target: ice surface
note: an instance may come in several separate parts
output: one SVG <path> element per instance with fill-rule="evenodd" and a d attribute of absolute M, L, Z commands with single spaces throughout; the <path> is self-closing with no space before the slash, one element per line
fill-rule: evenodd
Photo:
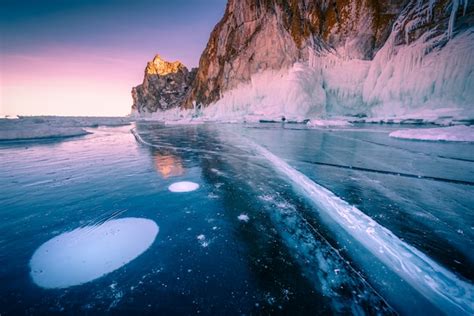
<path fill-rule="evenodd" d="M 178 193 L 184 192 L 188 192 L 197 190 L 199 188 L 199 184 L 192 182 L 187 181 L 183 181 L 181 182 L 177 182 L 170 185 L 168 189 L 172 192 L 180 192 Z"/>
<path fill-rule="evenodd" d="M 249 140 L 249 146 L 273 165 L 278 172 L 287 177 L 294 187 L 305 195 L 317 208 L 321 213 L 350 235 L 403 279 L 440 309 L 448 313 L 455 311 L 459 313 L 474 314 L 474 286 L 458 277 L 448 270 L 438 264 L 417 249 L 401 240 L 390 231 L 376 222 L 357 208 L 347 203 L 325 188 L 317 184 L 263 147 Z"/>
<path fill-rule="evenodd" d="M 31 276 L 36 284 L 44 288 L 65 288 L 90 282 L 120 268 L 137 257 L 148 249 L 154 241 L 158 233 L 159 229 L 154 221 L 141 218 L 120 218 L 122 219 L 111 220 L 99 225 L 79 228 L 52 238 L 37 249 L 30 260 Z"/>
<path fill-rule="evenodd" d="M 390 137 L 405 139 L 419 140 L 434 141 L 455 141 L 470 142 L 474 142 L 474 126 L 452 126 L 450 127 L 414 129 L 404 129 L 395 131 L 390 133 Z"/>

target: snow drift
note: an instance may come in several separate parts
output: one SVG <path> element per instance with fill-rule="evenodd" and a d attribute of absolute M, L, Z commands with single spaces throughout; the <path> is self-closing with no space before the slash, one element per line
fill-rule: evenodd
<path fill-rule="evenodd" d="M 412 129 L 408 129 L 398 130 L 393 132 L 388 136 L 396 138 L 416 140 L 435 141 L 453 141 L 470 142 L 474 142 L 474 126 L 451 126 L 453 127 L 435 128 Z"/>

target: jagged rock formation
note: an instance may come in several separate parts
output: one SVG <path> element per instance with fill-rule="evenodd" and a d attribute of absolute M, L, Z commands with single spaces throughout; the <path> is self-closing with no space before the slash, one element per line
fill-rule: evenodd
<path fill-rule="evenodd" d="M 474 112 L 474 2 L 466 0 L 273 0 L 229 0 L 223 18 L 215 27 L 200 60 L 198 70 L 190 92 L 180 105 L 184 109 L 203 108 L 205 115 L 219 118 L 234 112 L 233 118 L 244 115 L 291 116 L 295 118 L 319 117 L 341 115 L 405 115 L 411 110 L 439 109 L 445 105 L 460 113 Z"/>
<path fill-rule="evenodd" d="M 243 0 L 229 0 L 223 19 L 219 22 L 213 31 L 207 46 L 200 60 L 199 69 L 192 93 L 186 103 L 187 108 L 191 107 L 193 100 L 207 105 L 218 100 L 222 92 L 233 88 L 240 83 L 249 81 L 252 74 L 269 69 L 277 69 L 288 68 L 298 61 L 308 61 L 310 49 L 321 52 L 334 49 L 352 58 L 371 59 L 373 55 L 383 44 L 395 19 L 403 7 L 404 0 L 396 0 L 386 1 L 382 4 L 375 0 L 340 0 L 336 1 L 282 0 L 267 0 L 261 1 Z"/>
<path fill-rule="evenodd" d="M 132 88 L 133 105 L 132 110 L 142 113 L 152 113 L 157 111 L 170 109 L 181 105 L 185 99 L 190 90 L 191 85 L 195 77 L 196 69 L 191 70 L 191 73 L 180 61 L 168 62 L 164 60 L 157 54 L 152 61 L 148 63 L 145 72 L 143 83 L 140 85 Z"/>
<path fill-rule="evenodd" d="M 449 6 L 459 7 L 451 18 L 462 14 L 473 15 L 473 5 L 468 6 L 467 0 L 442 1 L 398 0 L 383 1 L 373 0 L 327 0 L 323 1 L 295 0 L 229 0 L 223 19 L 219 22 L 213 31 L 207 46 L 201 58 L 196 81 L 185 105 L 189 109 L 194 101 L 206 105 L 216 102 L 225 91 L 233 89 L 242 82 L 249 82 L 252 75 L 267 69 L 277 69 L 288 68 L 296 62 L 309 60 L 309 50 L 321 54 L 332 51 L 344 58 L 354 59 L 371 60 L 386 41 L 396 20 L 401 23 L 395 27 L 397 45 L 409 44 L 430 30 L 440 33 L 445 31 L 449 26 L 448 20 L 452 11 Z M 461 8 L 460 3 L 467 5 Z"/>

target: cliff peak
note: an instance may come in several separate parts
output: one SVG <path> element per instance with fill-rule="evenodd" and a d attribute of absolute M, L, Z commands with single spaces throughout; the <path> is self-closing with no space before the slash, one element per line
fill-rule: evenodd
<path fill-rule="evenodd" d="M 133 104 L 132 109 L 142 113 L 152 113 L 160 110 L 164 110 L 180 106 L 187 96 L 195 76 L 196 71 L 194 68 L 190 71 L 179 61 L 169 62 L 165 60 L 157 53 L 152 61 L 148 62 L 145 71 L 143 83 L 137 86 L 132 89 Z"/>
<path fill-rule="evenodd" d="M 147 64 L 146 70 L 146 74 L 151 75 L 161 75 L 161 76 L 179 72 L 180 71 L 182 71 L 187 68 L 179 61 L 169 62 L 165 60 L 158 54 L 156 54 L 152 61 Z"/>

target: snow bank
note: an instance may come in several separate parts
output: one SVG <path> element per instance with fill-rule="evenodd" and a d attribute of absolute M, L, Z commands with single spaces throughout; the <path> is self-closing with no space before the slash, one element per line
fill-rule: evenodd
<path fill-rule="evenodd" d="M 474 126 L 451 126 L 453 127 L 431 128 L 408 129 L 398 130 L 390 133 L 389 136 L 396 138 L 416 140 L 435 141 L 453 141 L 470 142 L 474 142 Z"/>
<path fill-rule="evenodd" d="M 32 139 L 53 138 L 69 137 L 85 135 L 90 133 L 81 128 L 74 127 L 64 128 L 53 128 L 49 126 L 43 126 L 33 129 L 26 129 L 20 128 L 5 130 L 0 128 L 0 140 L 28 140 Z"/>
<path fill-rule="evenodd" d="M 167 125 L 171 126 L 176 125 L 199 125 L 204 123 L 204 121 L 200 120 L 185 119 L 182 119 L 178 120 L 167 120 L 164 122 L 166 126 Z"/>
<path fill-rule="evenodd" d="M 82 227 L 55 237 L 40 246 L 33 255 L 30 262 L 31 276 L 34 282 L 39 286 L 45 288 L 65 288 L 92 281 L 120 268 L 134 259 L 147 250 L 154 241 L 158 233 L 159 229 L 154 221 L 140 218 L 124 218 L 111 220 L 97 226 Z"/>
<path fill-rule="evenodd" d="M 95 128 L 101 126 L 111 126 L 109 127 L 121 126 L 130 124 L 130 118 L 114 117 L 64 117 L 40 116 L 38 117 L 20 117 L 14 120 L 0 119 L 0 140 L 13 140 L 53 138 L 79 136 L 91 133 L 83 128 Z"/>
<path fill-rule="evenodd" d="M 351 126 L 351 124 L 346 120 L 325 120 L 311 119 L 306 125 L 309 127 L 334 127 Z"/>

